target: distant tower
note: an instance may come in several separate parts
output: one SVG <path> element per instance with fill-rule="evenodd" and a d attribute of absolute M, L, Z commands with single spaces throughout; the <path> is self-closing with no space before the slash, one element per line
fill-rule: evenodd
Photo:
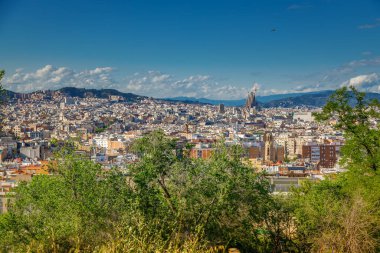
<path fill-rule="evenodd" d="M 251 112 L 252 109 L 256 110 L 257 104 L 256 97 L 257 87 L 254 85 L 253 89 L 248 93 L 248 96 L 246 101 L 245 108 L 248 112 Z"/>
<path fill-rule="evenodd" d="M 219 112 L 220 114 L 224 114 L 225 112 L 225 108 L 224 104 L 219 104 Z"/>
<path fill-rule="evenodd" d="M 273 148 L 274 150 L 273 141 L 273 135 L 270 133 L 265 133 L 264 136 L 264 161 L 272 161 L 273 159 Z"/>
<path fill-rule="evenodd" d="M 65 118 L 63 112 L 60 112 L 59 116 L 59 120 L 60 122 L 64 122 L 65 120 Z"/>

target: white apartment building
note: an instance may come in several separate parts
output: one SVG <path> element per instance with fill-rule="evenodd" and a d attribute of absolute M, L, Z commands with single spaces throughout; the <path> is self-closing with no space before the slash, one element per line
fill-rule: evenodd
<path fill-rule="evenodd" d="M 107 149 L 108 149 L 108 139 L 110 139 L 106 136 L 102 135 L 98 136 L 95 136 L 93 139 L 93 144 L 100 147 Z"/>

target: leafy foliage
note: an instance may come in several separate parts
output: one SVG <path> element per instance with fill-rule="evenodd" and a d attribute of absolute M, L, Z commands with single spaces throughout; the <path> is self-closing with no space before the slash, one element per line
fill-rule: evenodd
<path fill-rule="evenodd" d="M 104 171 L 97 165 L 87 160 L 69 153 L 65 153 L 65 160 L 58 156 L 55 165 L 56 174 L 51 176 L 35 176 L 30 183 L 23 183 L 17 188 L 15 200 L 10 212 L 1 216 L 0 231 L 7 231 L 7 237 L 1 238 L 1 244 L 10 250 L 23 251 L 27 248 L 31 250 L 54 251 L 65 251 L 69 249 L 87 250 L 102 244 L 109 240 L 114 234 L 114 225 L 119 222 L 128 205 L 128 189 L 125 183 L 125 179 L 117 170 Z"/>
<path fill-rule="evenodd" d="M 326 252 L 379 252 L 380 222 L 379 202 L 380 196 L 379 186 L 380 182 L 379 168 L 380 162 L 380 132 L 378 125 L 380 118 L 378 100 L 365 100 L 365 94 L 351 87 L 351 92 L 345 87 L 336 91 L 330 98 L 328 102 L 320 113 L 315 114 L 317 120 L 334 123 L 334 128 L 343 132 L 346 140 L 345 144 L 341 151 L 341 164 L 349 170 L 339 175 L 335 178 L 330 178 L 318 183 L 305 182 L 302 188 L 296 189 L 290 198 L 293 214 L 296 219 L 297 235 L 295 239 L 301 251 Z"/>
<path fill-rule="evenodd" d="M 380 162 L 380 134 L 376 120 L 380 119 L 380 104 L 378 100 L 365 101 L 365 93 L 359 92 L 353 87 L 351 88 L 352 92 L 349 92 L 345 86 L 344 88 L 337 90 L 331 97 L 321 113 L 317 113 L 316 116 L 317 120 L 327 120 L 334 117 L 336 120 L 335 128 L 344 132 L 346 139 L 346 144 L 343 153 L 344 162 L 350 167 L 360 164 L 362 168 L 361 171 L 357 166 L 355 169 L 362 174 L 366 168 L 375 172 L 379 170 Z M 354 106 L 349 105 L 354 102 Z"/>
<path fill-rule="evenodd" d="M 145 198 L 140 198 L 139 207 L 151 220 L 162 219 L 163 214 L 167 213 L 171 214 L 171 219 L 164 227 L 170 228 L 166 236 L 171 235 L 173 226 L 178 234 L 197 234 L 200 230 L 208 242 L 215 244 L 234 245 L 251 251 L 257 247 L 260 241 L 255 239 L 254 230 L 262 226 L 266 202 L 271 201 L 269 194 L 269 185 L 264 177 L 243 164 L 240 159 L 241 155 L 237 147 L 227 148 L 221 143 L 217 145 L 215 154 L 209 161 L 193 160 L 185 156 L 179 159 L 175 150 L 177 141 L 166 138 L 162 132 L 156 132 L 137 141 L 133 148 L 141 157 L 141 161 L 131 169 L 131 176 L 136 184 L 135 191 Z"/>
<path fill-rule="evenodd" d="M 132 148 L 140 158 L 139 162 L 131 166 L 127 177 L 115 169 L 106 172 L 98 165 L 82 157 L 76 155 L 71 145 L 66 145 L 51 164 L 52 176 L 35 176 L 31 182 L 21 184 L 17 189 L 14 201 L 8 213 L 1 216 L 0 231 L 8 236 L 0 238 L 0 245 L 10 251 L 48 251 L 65 252 L 70 250 L 83 251 L 106 251 L 111 246 L 115 251 L 144 252 L 180 252 L 184 251 L 191 252 L 206 251 L 216 247 L 224 248 L 234 246 L 247 251 L 264 252 L 276 246 L 274 240 L 282 237 L 276 231 L 260 234 L 260 231 L 269 231 L 272 227 L 273 212 L 269 213 L 275 201 L 270 195 L 268 182 L 264 177 L 242 163 L 240 149 L 236 147 L 226 147 L 221 143 L 217 144 L 215 155 L 209 161 L 194 160 L 185 155 L 188 151 L 179 148 L 175 139 L 168 138 L 160 131 L 156 131 L 136 141 Z"/>
<path fill-rule="evenodd" d="M 339 89 L 330 99 L 321 113 L 316 114 L 317 120 L 325 121 L 329 119 L 334 119 L 337 123 L 333 126 L 338 130 L 343 131 L 345 138 L 345 144 L 341 150 L 341 164 L 348 169 L 348 172 L 341 176 L 345 178 L 343 181 L 348 191 L 355 189 L 355 191 L 376 202 L 380 199 L 380 191 L 377 189 L 380 184 L 380 131 L 379 127 L 380 117 L 380 104 L 378 100 L 366 100 L 364 93 L 358 91 L 353 87 L 351 87 L 351 92 L 346 88 Z"/>

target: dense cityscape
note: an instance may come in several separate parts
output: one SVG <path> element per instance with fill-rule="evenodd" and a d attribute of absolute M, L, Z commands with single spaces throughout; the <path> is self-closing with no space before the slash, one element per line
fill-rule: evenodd
<path fill-rule="evenodd" d="M 106 169 L 115 166 L 128 171 L 128 165 L 137 159 L 136 155 L 129 151 L 130 144 L 145 133 L 161 128 L 167 135 L 177 139 L 179 149 L 187 144 L 192 144 L 191 158 L 207 159 L 212 155 L 214 143 L 223 139 L 226 145 L 240 145 L 244 151 L 242 159 L 246 159 L 255 171 L 265 171 L 272 180 L 274 192 L 288 191 L 291 185 L 298 185 L 298 179 L 322 179 L 324 175 L 344 171 L 338 164 L 340 147 L 345 143 L 342 133 L 333 129 L 330 124 L 316 122 L 312 113 L 320 109 L 296 108 L 272 108 L 260 109 L 253 90 L 248 94 L 245 106 L 239 107 L 216 106 L 205 104 L 191 104 L 144 98 L 136 102 L 128 102 L 119 96 L 111 96 L 107 99 L 68 97 L 58 91 L 42 91 L 27 95 L 20 94 L 9 99 L 8 103 L 2 108 L 3 119 L 3 131 L 8 134 L 0 138 L 1 168 L 2 175 L 1 190 L 3 197 L 21 180 L 30 180 L 34 174 L 48 174 L 48 163 L 59 144 L 70 140 L 75 144 L 76 150 L 102 165 Z M 6 210 L 6 200 L 2 200 L 2 212 Z"/>

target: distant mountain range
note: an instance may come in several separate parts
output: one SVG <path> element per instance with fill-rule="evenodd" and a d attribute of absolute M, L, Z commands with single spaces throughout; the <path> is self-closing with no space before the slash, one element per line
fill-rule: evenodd
<path fill-rule="evenodd" d="M 292 96 L 276 99 L 269 101 L 265 102 L 263 106 L 267 108 L 274 107 L 282 107 L 289 108 L 299 106 L 318 107 L 322 107 L 326 104 L 327 100 L 334 92 L 333 90 L 326 90 L 324 91 L 306 93 L 292 94 Z M 377 94 L 379 98 L 380 98 L 380 94 Z"/>
<path fill-rule="evenodd" d="M 192 102 L 205 103 L 214 105 L 223 104 L 227 106 L 242 106 L 246 103 L 246 98 L 237 100 L 216 100 L 204 98 L 182 97 L 175 97 L 173 98 L 165 98 L 165 100 L 179 101 L 184 102 Z M 310 92 L 306 93 L 295 93 L 279 94 L 263 96 L 257 96 L 256 99 L 259 103 L 259 104 L 264 105 L 269 102 L 290 98 L 293 98 L 305 95 L 311 95 L 321 93 L 319 92 Z"/>
<path fill-rule="evenodd" d="M 184 97 L 176 97 L 172 98 L 164 98 L 163 100 L 171 101 L 175 101 L 189 103 L 198 103 L 209 104 L 214 105 L 223 104 L 227 106 L 241 106 L 245 104 L 245 99 L 235 100 L 216 100 L 204 98 Z"/>
<path fill-rule="evenodd" d="M 65 87 L 58 90 L 62 93 L 67 95 L 67 96 L 84 98 L 86 97 L 107 98 L 109 98 L 109 96 L 118 96 L 122 97 L 126 100 L 129 101 L 133 101 L 138 100 L 142 98 L 146 98 L 145 96 L 141 96 L 131 93 L 124 93 L 114 89 L 89 89 L 81 88 L 69 87 Z"/>
<path fill-rule="evenodd" d="M 326 103 L 328 98 L 335 91 L 331 90 L 305 93 L 298 93 L 280 94 L 265 96 L 256 96 L 260 106 L 265 108 L 274 107 L 284 107 L 288 108 L 300 106 L 317 107 L 321 107 Z M 28 95 L 41 92 L 49 94 L 59 91 L 67 96 L 84 98 L 88 97 L 105 98 L 109 98 L 109 96 L 118 96 L 122 97 L 129 102 L 135 102 L 148 97 L 138 95 L 131 93 L 124 93 L 114 89 L 90 89 L 70 87 L 66 87 L 55 91 L 38 91 L 25 94 Z M 176 102 L 212 104 L 213 105 L 223 104 L 226 106 L 244 106 L 246 99 L 234 100 L 216 100 L 203 98 L 181 97 L 176 97 L 172 98 L 158 99 L 161 100 Z M 367 93 L 367 99 L 373 99 L 375 98 L 380 100 L 380 93 Z M 8 97 L 22 96 L 22 94 L 10 91 L 6 91 Z"/>
<path fill-rule="evenodd" d="M 280 94 L 265 96 L 257 96 L 256 98 L 259 103 L 259 105 L 265 108 L 276 107 L 283 107 L 287 108 L 304 106 L 311 107 L 321 107 L 325 105 L 328 99 L 334 92 L 334 90 L 325 90 L 323 91 L 312 92 L 304 93 L 298 93 Z M 202 98 L 180 97 L 176 97 L 174 98 L 167 98 L 167 100 L 172 100 L 176 101 L 205 103 L 214 105 L 223 104 L 227 106 L 244 106 L 246 99 L 236 100 L 215 100 Z M 366 99 L 380 99 L 380 93 L 366 93 Z"/>
<path fill-rule="evenodd" d="M 66 96 L 71 97 L 87 98 L 91 97 L 100 98 L 109 98 L 109 96 L 118 96 L 123 97 L 125 101 L 134 102 L 147 97 L 142 96 L 131 93 L 124 93 L 114 89 L 91 89 L 81 88 L 69 87 L 65 87 L 54 91 L 49 90 L 43 91 L 37 91 L 29 93 L 18 93 L 11 91 L 6 90 L 6 95 L 11 98 L 17 96 L 15 97 L 20 97 L 23 95 L 30 95 L 39 93 L 43 93 L 47 94 L 52 95 L 56 92 L 60 92 Z"/>

